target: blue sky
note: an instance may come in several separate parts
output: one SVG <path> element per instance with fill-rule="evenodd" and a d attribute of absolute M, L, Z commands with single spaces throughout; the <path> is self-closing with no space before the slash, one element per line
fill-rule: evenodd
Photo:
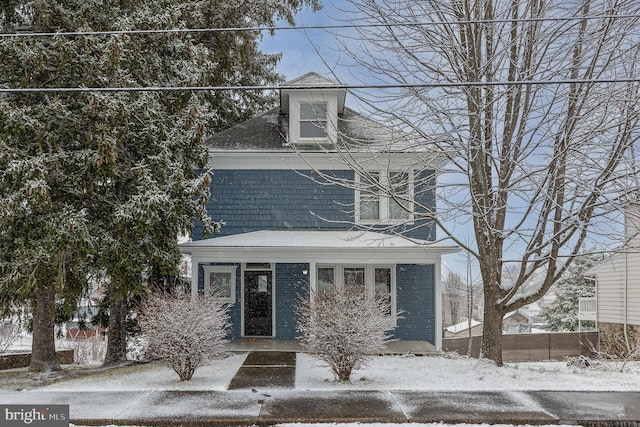
<path fill-rule="evenodd" d="M 330 31 L 346 31 L 344 30 L 311 29 L 307 30 L 282 30 L 276 31 L 274 36 L 265 33 L 261 46 L 263 53 L 283 53 L 282 59 L 277 69 L 288 81 L 309 72 L 314 71 L 329 77 L 330 71 L 324 63 L 323 59 L 333 66 L 338 62 L 339 54 L 335 48 L 336 44 L 334 37 Z M 307 8 L 296 15 L 296 26 L 312 26 L 341 24 L 334 19 L 337 13 L 336 9 L 328 2 L 323 2 L 323 9 L 314 13 Z M 284 20 L 275 24 L 280 27 L 285 27 L 289 26 Z M 344 77 L 340 76 L 342 81 L 346 82 Z"/>

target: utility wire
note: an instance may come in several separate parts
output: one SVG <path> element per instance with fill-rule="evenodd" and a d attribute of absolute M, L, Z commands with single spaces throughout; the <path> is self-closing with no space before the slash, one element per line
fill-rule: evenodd
<path fill-rule="evenodd" d="M 326 30 L 372 28 L 385 27 L 385 28 L 438 26 L 453 25 L 484 24 L 519 23 L 560 22 L 605 19 L 640 19 L 640 14 L 626 14 L 622 15 L 599 15 L 564 17 L 552 18 L 553 17 L 536 18 L 481 20 L 464 20 L 452 22 L 430 22 L 418 23 L 414 22 L 402 23 L 356 24 L 342 24 L 299 26 L 265 26 L 243 27 L 197 28 L 154 29 L 95 31 L 49 32 L 32 32 L 0 33 L 0 38 L 54 37 L 98 36 L 119 35 L 134 35 L 189 33 L 205 33 L 228 32 L 255 31 L 308 30 Z"/>
<path fill-rule="evenodd" d="M 515 86 L 538 85 L 594 84 L 613 83 L 640 83 L 640 78 L 625 78 L 623 79 L 571 79 L 538 81 L 532 80 L 514 81 L 478 82 L 462 82 L 399 84 L 367 84 L 355 85 L 351 84 L 323 85 L 287 85 L 283 86 L 277 85 L 235 86 L 155 86 L 133 87 L 69 87 L 49 88 L 45 87 L 37 88 L 0 88 L 0 93 L 80 93 L 103 92 L 185 92 L 190 91 L 194 92 L 209 91 L 256 91 L 279 90 L 285 89 L 290 90 L 311 90 L 334 89 L 354 90 L 365 89 L 430 89 L 437 88 Z"/>

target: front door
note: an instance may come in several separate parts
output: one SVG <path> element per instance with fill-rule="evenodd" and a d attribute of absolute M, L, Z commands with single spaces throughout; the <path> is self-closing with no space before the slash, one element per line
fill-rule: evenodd
<path fill-rule="evenodd" d="M 244 271 L 244 336 L 272 336 L 273 300 L 272 271 Z"/>

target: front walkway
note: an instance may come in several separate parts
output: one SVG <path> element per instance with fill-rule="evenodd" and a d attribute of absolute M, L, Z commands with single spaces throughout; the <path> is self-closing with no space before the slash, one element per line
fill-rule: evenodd
<path fill-rule="evenodd" d="M 248 354 L 243 364 L 230 382 L 228 390 L 250 389 L 255 391 L 258 388 L 295 388 L 296 352 L 274 351 L 256 351 Z"/>

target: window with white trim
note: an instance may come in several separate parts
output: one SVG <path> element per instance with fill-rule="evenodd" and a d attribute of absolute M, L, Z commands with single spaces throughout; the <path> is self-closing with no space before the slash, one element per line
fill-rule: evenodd
<path fill-rule="evenodd" d="M 368 295 L 387 299 L 389 303 L 390 315 L 395 315 L 396 311 L 395 278 L 395 269 L 391 266 L 367 266 L 335 265 L 320 265 L 316 267 L 316 277 L 315 290 L 318 292 L 324 292 L 334 289 L 342 290 L 344 289 L 364 292 Z"/>
<path fill-rule="evenodd" d="M 344 289 L 351 291 L 355 291 L 364 292 L 366 287 L 365 280 L 365 267 L 344 267 L 343 270 L 343 283 Z"/>
<path fill-rule="evenodd" d="M 329 291 L 335 289 L 335 273 L 333 267 L 318 267 L 317 270 L 316 281 L 317 279 L 317 292 L 324 292 Z"/>
<path fill-rule="evenodd" d="M 326 138 L 327 134 L 327 106 L 326 102 L 300 102 L 299 132 L 299 136 L 301 139 L 310 138 Z"/>
<path fill-rule="evenodd" d="M 205 295 L 216 294 L 220 296 L 222 302 L 229 303 L 235 303 L 236 299 L 236 266 L 204 266 L 204 289 Z"/>
<path fill-rule="evenodd" d="M 413 194 L 412 190 L 413 174 L 405 171 L 371 171 L 363 176 L 358 176 L 356 195 L 356 218 L 358 223 L 394 223 L 407 222 L 413 220 Z"/>

